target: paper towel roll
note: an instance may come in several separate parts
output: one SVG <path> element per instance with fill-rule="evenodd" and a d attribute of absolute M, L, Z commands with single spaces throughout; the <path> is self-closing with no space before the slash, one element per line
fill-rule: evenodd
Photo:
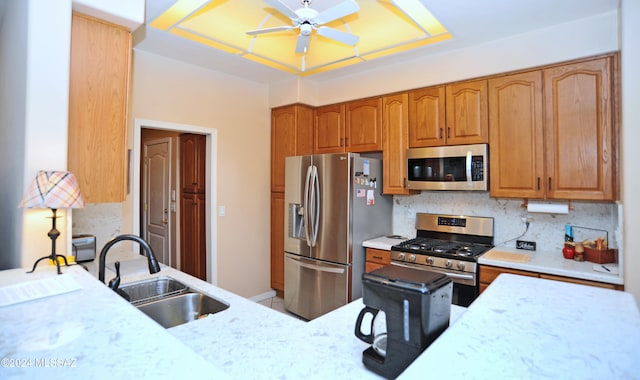
<path fill-rule="evenodd" d="M 562 214 L 568 214 L 569 208 L 568 202 L 566 203 L 557 203 L 541 202 L 529 201 L 527 205 L 527 211 L 531 213 L 539 213 Z"/>

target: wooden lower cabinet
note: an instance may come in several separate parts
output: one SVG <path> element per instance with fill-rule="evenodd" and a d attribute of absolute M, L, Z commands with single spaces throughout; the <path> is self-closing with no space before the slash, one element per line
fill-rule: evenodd
<path fill-rule="evenodd" d="M 519 270 L 484 265 L 480 265 L 479 284 L 480 282 L 480 293 L 482 293 L 500 274 L 505 273 L 539 278 L 578 284 L 617 290 L 621 290 L 625 289 L 622 285 L 618 285 L 569 277 L 552 275 L 529 271 Z"/>
<path fill-rule="evenodd" d="M 205 208 L 205 194 L 201 193 L 183 193 L 181 197 L 181 215 L 180 264 L 180 270 L 188 274 L 206 281 L 207 277 L 206 268 L 206 232 L 204 220 L 206 215 Z"/>
<path fill-rule="evenodd" d="M 270 249 L 271 255 L 271 279 L 270 283 L 272 288 L 277 291 L 284 292 L 284 219 L 285 215 L 284 206 L 284 193 L 278 192 L 271 192 L 271 245 Z"/>
<path fill-rule="evenodd" d="M 383 267 L 390 264 L 390 251 L 383 250 L 372 248 L 366 248 L 366 253 L 365 272 L 369 272 Z"/>

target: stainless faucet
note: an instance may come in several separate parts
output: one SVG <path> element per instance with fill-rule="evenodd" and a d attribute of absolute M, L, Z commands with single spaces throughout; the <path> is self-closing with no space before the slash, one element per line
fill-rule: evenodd
<path fill-rule="evenodd" d="M 119 241 L 128 240 L 134 241 L 139 243 L 146 253 L 148 261 L 149 273 L 151 274 L 158 273 L 161 269 L 154 253 L 147 242 L 138 236 L 129 234 L 120 235 L 107 242 L 101 251 L 99 259 L 99 280 L 104 283 L 105 271 L 105 265 L 106 255 L 110 248 Z M 119 264 L 117 267 L 117 280 L 112 283 L 119 283 Z M 117 285 L 112 290 L 117 291 Z"/>

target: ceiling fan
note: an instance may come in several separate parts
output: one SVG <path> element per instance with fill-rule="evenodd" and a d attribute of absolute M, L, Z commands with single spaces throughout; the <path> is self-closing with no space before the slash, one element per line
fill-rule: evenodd
<path fill-rule="evenodd" d="M 358 36 L 329 27 L 323 25 L 356 12 L 360 9 L 358 5 L 354 0 L 347 0 L 323 11 L 319 12 L 309 7 L 311 0 L 301 0 L 303 7 L 295 10 L 293 10 L 280 0 L 263 0 L 268 4 L 291 19 L 294 25 L 290 26 L 282 26 L 253 30 L 246 32 L 249 35 L 255 35 L 296 29 L 300 29 L 296 45 L 296 53 L 306 53 L 309 45 L 310 36 L 312 31 L 316 29 L 317 34 L 351 46 L 355 45 L 360 40 Z"/>

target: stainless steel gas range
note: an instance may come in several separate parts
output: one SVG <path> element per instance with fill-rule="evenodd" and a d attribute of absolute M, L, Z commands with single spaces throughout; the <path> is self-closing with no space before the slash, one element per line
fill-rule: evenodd
<path fill-rule="evenodd" d="M 493 247 L 494 219 L 490 217 L 484 217 L 453 215 L 418 213 L 416 217 L 416 238 L 408 240 L 396 245 L 391 248 L 391 265 L 433 271 L 447 274 L 452 280 L 454 284 L 452 303 L 465 307 L 472 303 L 479 294 L 478 268 L 477 261 L 479 256 Z"/>

